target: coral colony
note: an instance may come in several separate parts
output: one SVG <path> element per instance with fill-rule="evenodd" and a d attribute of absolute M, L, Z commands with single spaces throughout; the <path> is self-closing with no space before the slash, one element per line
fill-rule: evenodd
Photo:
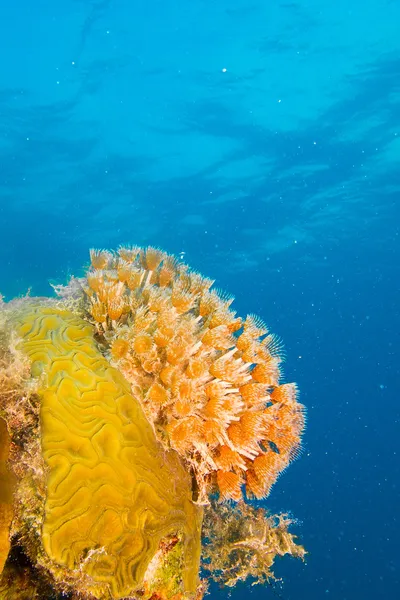
<path fill-rule="evenodd" d="M 180 600 L 200 600 L 205 595 L 209 580 L 231 587 L 249 578 L 252 583 L 268 583 L 273 577 L 272 566 L 276 557 L 287 554 L 303 558 L 305 552 L 289 531 L 291 521 L 286 515 L 270 516 L 253 501 L 267 497 L 274 483 L 299 452 L 304 423 L 304 408 L 297 400 L 296 385 L 280 383 L 281 344 L 254 315 L 239 319 L 231 308 L 232 299 L 212 288 L 213 282 L 190 269 L 175 258 L 155 248 L 122 247 L 116 252 L 91 250 L 91 263 L 85 277 L 56 288 L 56 298 L 20 298 L 0 306 L 0 598 L 15 600 L 33 598 Z"/>

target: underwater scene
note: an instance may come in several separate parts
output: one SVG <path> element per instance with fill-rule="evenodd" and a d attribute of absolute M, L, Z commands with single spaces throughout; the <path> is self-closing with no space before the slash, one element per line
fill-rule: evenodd
<path fill-rule="evenodd" d="M 17 0 L 0 6 L 0 600 L 276 600 L 369 600 L 398 598 L 400 587 L 399 523 L 400 489 L 399 436 L 400 330 L 400 4 L 393 0 L 362 2 L 204 0 Z"/>

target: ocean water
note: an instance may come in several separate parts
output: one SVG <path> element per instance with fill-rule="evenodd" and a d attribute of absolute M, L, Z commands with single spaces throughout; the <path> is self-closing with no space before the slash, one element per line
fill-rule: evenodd
<path fill-rule="evenodd" d="M 346 1 L 196 0 L 2 0 L 0 10 L 0 291 L 9 299 L 30 289 L 33 295 L 51 295 L 50 282 L 62 283 L 88 263 L 88 248 L 115 248 L 121 243 L 158 246 L 173 253 L 235 295 L 239 314 L 256 313 L 284 340 L 287 354 L 285 377 L 298 383 L 309 414 L 303 454 L 283 475 L 264 504 L 273 511 L 289 511 L 299 520 L 296 531 L 309 552 L 305 564 L 288 557 L 277 562 L 276 574 L 285 580 L 282 586 L 262 588 L 239 586 L 230 593 L 212 588 L 211 598 L 310 600 L 369 600 L 398 598 L 400 586 L 399 533 L 400 469 L 399 465 L 400 145 L 400 2 L 393 0 Z"/>

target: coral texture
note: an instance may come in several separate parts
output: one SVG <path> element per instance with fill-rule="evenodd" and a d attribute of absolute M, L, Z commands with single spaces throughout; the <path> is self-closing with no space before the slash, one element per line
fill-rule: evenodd
<path fill-rule="evenodd" d="M 250 578 L 252 581 L 251 585 L 265 584 L 275 579 L 272 570 L 272 566 L 277 556 L 288 554 L 303 559 L 305 554 L 304 548 L 296 543 L 296 536 L 288 532 L 288 528 L 293 521 L 286 515 L 269 516 L 264 509 L 242 504 L 234 506 L 213 503 L 206 514 L 203 529 L 203 535 L 206 541 L 203 550 L 203 568 L 209 572 L 214 580 L 227 587 L 235 587 L 239 582 L 243 582 Z"/>
<path fill-rule="evenodd" d="M 174 452 L 165 453 L 159 445 L 138 401 L 132 396 L 129 386 L 121 374 L 109 365 L 96 347 L 91 326 L 67 311 L 38 307 L 21 313 L 16 320 L 16 330 L 21 338 L 20 349 L 31 359 L 32 373 L 43 378 L 43 386 L 39 390 L 42 452 L 46 468 L 46 489 L 41 540 L 43 547 L 35 547 L 39 562 L 52 573 L 56 580 L 73 579 L 80 589 L 98 597 L 110 593 L 117 598 L 127 596 L 151 586 L 151 577 L 147 570 L 152 559 L 171 536 L 176 536 L 182 547 L 181 557 L 183 578 L 182 593 L 195 594 L 198 582 L 200 547 L 201 510 L 191 502 L 191 480 Z M 29 543 L 38 545 L 34 537 Z"/>
<path fill-rule="evenodd" d="M 10 532 L 13 514 L 13 479 L 8 466 L 8 459 L 10 444 L 10 438 L 7 429 L 6 422 L 0 418 L 0 574 L 2 570 L 10 549 Z"/>
<path fill-rule="evenodd" d="M 250 577 L 254 583 L 268 583 L 273 577 L 272 566 L 276 557 L 286 554 L 302 558 L 305 552 L 288 530 L 292 521 L 284 516 L 273 517 L 248 503 L 249 499 L 265 498 L 284 469 L 299 454 L 305 418 L 295 384 L 281 383 L 282 345 L 253 314 L 241 320 L 230 308 L 233 299 L 211 288 L 214 284 L 171 256 L 154 248 L 121 247 L 117 252 L 91 250 L 91 262 L 85 277 L 55 288 L 58 298 L 23 298 L 0 304 L 0 600 L 44 598 L 84 600 L 202 600 L 209 578 L 229 587 Z M 199 575 L 201 556 L 204 576 Z"/>

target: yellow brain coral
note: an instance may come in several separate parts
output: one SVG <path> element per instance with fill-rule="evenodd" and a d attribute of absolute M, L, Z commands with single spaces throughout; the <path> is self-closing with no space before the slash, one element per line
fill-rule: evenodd
<path fill-rule="evenodd" d="M 150 562 L 165 543 L 174 535 L 181 544 L 183 573 L 182 592 L 195 594 L 197 588 L 200 547 L 201 510 L 192 501 L 190 478 L 174 453 L 162 451 L 138 401 L 132 396 L 129 386 L 120 373 L 109 365 L 96 346 L 91 326 L 67 311 L 50 308 L 34 307 L 19 315 L 16 321 L 16 330 L 22 340 L 19 348 L 30 358 L 33 374 L 43 377 L 43 386 L 37 391 L 41 401 L 41 431 L 42 453 L 46 470 L 46 496 L 43 509 L 42 545 L 36 548 L 40 559 L 56 578 L 65 576 L 59 567 L 67 567 L 70 579 L 80 580 L 80 588 L 96 595 L 103 594 L 109 589 L 114 597 L 124 597 L 140 591 L 149 583 L 147 573 Z"/>
<path fill-rule="evenodd" d="M 263 583 L 273 576 L 271 569 L 275 556 L 287 553 L 302 557 L 305 553 L 287 530 L 290 522 L 283 517 L 275 520 L 245 504 L 247 497 L 264 498 L 279 475 L 298 453 L 305 415 L 294 384 L 280 384 L 281 345 L 256 316 L 238 319 L 230 307 L 232 299 L 212 289 L 212 283 L 170 256 L 154 248 L 123 247 L 116 252 L 91 250 L 91 264 L 85 278 L 57 288 L 58 299 L 23 299 L 0 305 L 0 599 L 9 600 L 37 597 L 61 598 L 66 592 L 73 599 L 201 600 L 207 585 L 199 576 L 201 551 L 209 577 L 228 585 L 250 576 Z M 235 500 L 238 504 L 216 504 L 216 498 Z M 228 576 L 221 580 L 221 568 Z"/>

